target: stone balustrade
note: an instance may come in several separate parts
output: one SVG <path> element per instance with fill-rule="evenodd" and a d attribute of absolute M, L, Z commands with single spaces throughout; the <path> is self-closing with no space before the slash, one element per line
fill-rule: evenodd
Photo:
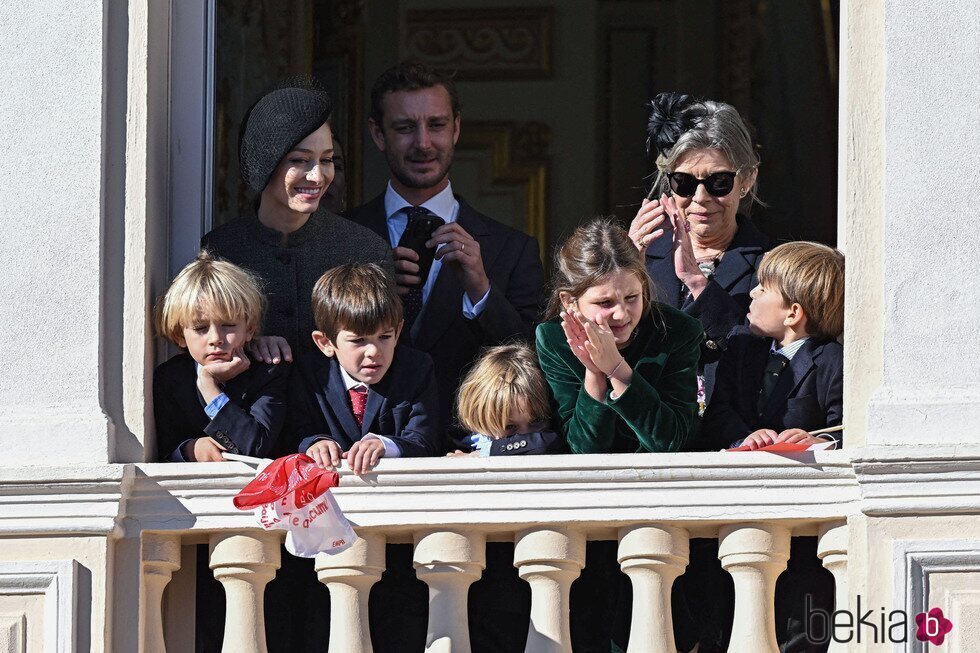
<path fill-rule="evenodd" d="M 367 596 L 385 568 L 385 543 L 413 543 L 416 575 L 430 588 L 427 651 L 468 652 L 467 590 L 484 571 L 486 541 L 513 541 L 515 568 L 531 589 L 531 608 L 527 652 L 570 652 L 569 589 L 584 567 L 587 540 L 618 540 L 618 562 L 633 586 L 630 653 L 673 651 L 670 587 L 688 564 L 688 541 L 694 537 L 718 538 L 721 564 L 735 580 L 736 608 L 731 650 L 776 651 L 773 598 L 776 579 L 787 563 L 791 535 L 818 535 L 818 554 L 837 581 L 837 601 L 846 603 L 847 521 L 859 504 L 857 484 L 846 452 L 818 452 L 799 459 L 761 454 L 697 454 L 533 457 L 505 460 L 383 460 L 376 473 L 360 478 L 343 472 L 340 486 L 332 491 L 361 537 L 350 549 L 336 556 L 320 555 L 314 564 L 318 577 L 329 589 L 332 601 L 329 651 L 363 653 L 371 651 Z M 240 462 L 208 465 L 139 464 L 127 502 L 123 537 L 140 539 L 145 616 L 139 633 L 144 651 L 164 650 L 165 626 L 160 608 L 164 588 L 179 564 L 179 544 L 209 543 L 210 568 L 225 587 L 227 602 L 224 650 L 264 651 L 262 591 L 279 566 L 280 531 L 266 532 L 257 529 L 251 513 L 235 511 L 229 500 L 255 473 Z"/>

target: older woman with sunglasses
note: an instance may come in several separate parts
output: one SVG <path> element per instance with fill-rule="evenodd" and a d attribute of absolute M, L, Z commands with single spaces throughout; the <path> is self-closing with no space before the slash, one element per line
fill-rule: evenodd
<path fill-rule="evenodd" d="M 658 171 L 651 190 L 631 224 L 629 234 L 635 245 L 646 257 L 646 266 L 662 301 L 699 319 L 705 331 L 699 374 L 699 401 L 702 411 L 710 397 L 717 360 L 724 349 L 730 328 L 744 321 L 750 301 L 749 292 L 757 284 L 755 271 L 770 242 L 747 217 L 753 202 L 758 201 L 755 193 L 759 161 L 748 130 L 737 111 L 729 104 L 672 93 L 660 93 L 651 103 L 647 147 L 651 157 L 655 156 Z"/>

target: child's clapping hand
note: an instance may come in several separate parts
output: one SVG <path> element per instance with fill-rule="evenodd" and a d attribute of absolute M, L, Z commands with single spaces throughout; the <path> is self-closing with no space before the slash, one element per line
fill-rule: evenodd
<path fill-rule="evenodd" d="M 598 374 L 603 374 L 594 361 L 588 346 L 589 337 L 585 326 L 588 320 L 577 311 L 570 309 L 560 313 L 564 332 L 571 350 L 588 371 Z"/>
<path fill-rule="evenodd" d="M 595 373 L 609 376 L 623 360 L 616 343 L 614 334 L 601 315 L 596 316 L 595 322 L 590 321 L 579 311 L 572 309 L 561 313 L 562 323 L 570 348 L 587 369 Z"/>

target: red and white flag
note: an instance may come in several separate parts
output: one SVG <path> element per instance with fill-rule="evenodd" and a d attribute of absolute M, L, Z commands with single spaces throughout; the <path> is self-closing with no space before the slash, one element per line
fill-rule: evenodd
<path fill-rule="evenodd" d="M 337 554 L 349 547 L 358 538 L 328 489 L 339 484 L 339 473 L 319 468 L 314 460 L 304 454 L 293 454 L 272 461 L 233 498 L 234 505 L 241 510 L 253 509 L 264 530 L 283 529 L 287 531 L 285 546 L 292 555 L 309 558 L 321 553 Z"/>

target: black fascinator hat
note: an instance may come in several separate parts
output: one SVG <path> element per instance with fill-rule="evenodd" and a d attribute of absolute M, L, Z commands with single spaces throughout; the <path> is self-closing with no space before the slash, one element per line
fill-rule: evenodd
<path fill-rule="evenodd" d="M 291 79 L 278 88 L 266 94 L 250 108 L 244 119 L 240 135 L 239 157 L 242 176 L 247 185 L 259 194 L 265 187 L 282 158 L 298 143 L 326 123 L 331 115 L 332 103 L 326 92 L 317 87 L 314 83 Z"/>
<path fill-rule="evenodd" d="M 674 92 L 659 93 L 647 106 L 651 109 L 647 129 L 647 137 L 646 144 L 648 156 L 653 159 L 671 149 L 683 133 L 694 127 L 705 114 L 701 100 L 688 95 Z"/>

